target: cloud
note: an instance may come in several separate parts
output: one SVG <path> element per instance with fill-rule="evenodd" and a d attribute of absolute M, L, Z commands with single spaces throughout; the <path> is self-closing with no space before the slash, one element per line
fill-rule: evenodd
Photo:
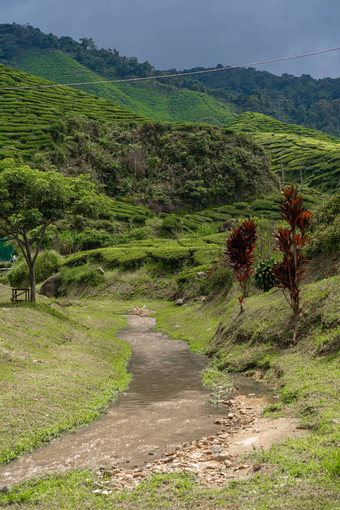
<path fill-rule="evenodd" d="M 229 0 L 145 0 L 99 0 L 95 2 L 87 0 L 24 0 L 0 0 L 1 22 L 29 23 L 45 32 L 51 32 L 57 35 L 69 35 L 77 39 L 81 37 L 92 37 L 99 47 L 116 48 L 122 55 L 135 56 L 141 61 L 147 60 L 158 69 L 184 69 L 199 66 L 211 67 L 217 64 L 233 65 L 297 54 L 324 48 L 340 46 L 338 23 L 340 16 L 340 3 L 336 0 L 293 0 L 240 0 L 236 3 Z M 278 75 L 285 72 L 298 75 L 306 73 L 316 77 L 330 76 L 335 77 L 339 76 L 340 53 L 260 67 Z"/>

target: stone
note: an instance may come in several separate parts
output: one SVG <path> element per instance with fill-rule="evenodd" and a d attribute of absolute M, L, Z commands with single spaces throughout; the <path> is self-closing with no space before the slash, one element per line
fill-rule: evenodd
<path fill-rule="evenodd" d="M 232 228 L 236 227 L 237 223 L 237 220 L 235 219 L 225 220 L 218 228 L 218 231 L 219 233 L 231 231 L 232 229 Z"/>
<path fill-rule="evenodd" d="M 176 301 L 176 305 L 180 306 L 184 304 L 184 299 L 177 299 Z"/>
<path fill-rule="evenodd" d="M 225 462 L 226 460 L 230 461 L 232 458 L 232 456 L 228 453 L 219 453 L 219 454 L 213 457 L 213 460 L 220 462 Z"/>
<path fill-rule="evenodd" d="M 61 280 L 61 273 L 59 272 L 47 279 L 42 285 L 40 290 L 40 294 L 50 298 L 51 297 L 57 297 Z"/>

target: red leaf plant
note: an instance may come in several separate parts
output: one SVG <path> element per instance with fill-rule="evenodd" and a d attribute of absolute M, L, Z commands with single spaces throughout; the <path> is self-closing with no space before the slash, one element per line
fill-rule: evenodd
<path fill-rule="evenodd" d="M 254 220 L 244 220 L 241 225 L 237 228 L 232 229 L 232 233 L 226 241 L 224 257 L 225 260 L 231 263 L 235 277 L 240 284 L 242 295 L 238 298 L 241 310 L 243 312 L 244 299 L 248 296 L 248 284 L 250 278 L 254 272 L 253 268 L 255 243 L 257 239 L 256 230 L 256 225 Z"/>
<path fill-rule="evenodd" d="M 276 241 L 276 250 L 281 252 L 283 256 L 282 262 L 276 262 L 273 267 L 272 271 L 277 280 L 276 286 L 289 292 L 289 297 L 288 302 L 293 311 L 293 315 L 297 316 L 300 304 L 300 287 L 303 276 L 306 270 L 303 264 L 307 261 L 302 252 L 302 248 L 308 241 L 305 235 L 312 213 L 304 210 L 302 198 L 299 194 L 296 186 L 293 185 L 288 189 L 281 190 L 284 196 L 280 198 L 281 202 L 280 208 L 282 218 L 289 224 L 289 228 L 279 228 L 277 232 L 273 234 Z"/>

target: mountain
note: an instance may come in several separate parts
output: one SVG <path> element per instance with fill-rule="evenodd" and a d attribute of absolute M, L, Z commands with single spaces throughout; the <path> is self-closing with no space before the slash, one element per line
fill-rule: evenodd
<path fill-rule="evenodd" d="M 22 71 L 60 83 L 69 83 L 101 81 L 105 79 L 118 79 L 126 77 L 143 77 L 154 72 L 150 64 L 138 64 L 136 59 L 129 59 L 122 57 L 115 51 L 89 49 L 69 38 L 57 38 L 51 35 L 47 36 L 38 30 L 31 27 L 23 27 L 19 25 L 0 25 L 0 62 Z M 142 83 L 113 83 L 97 84 L 75 87 L 78 89 L 105 99 L 140 115 L 146 116 L 155 120 L 187 122 L 203 122 L 221 126 L 230 121 L 236 114 L 232 106 L 209 95 L 199 90 L 180 89 L 172 85 L 155 82 Z M 100 57 L 94 56 L 91 52 L 99 53 Z"/>
<path fill-rule="evenodd" d="M 340 139 L 326 135 L 321 132 L 295 125 L 283 123 L 261 114 L 247 112 L 237 117 L 237 119 L 229 124 L 229 128 L 238 132 L 245 132 L 251 134 L 255 139 L 266 151 L 272 158 L 272 170 L 282 178 L 282 170 L 286 182 L 300 182 L 300 169 L 301 171 L 304 185 L 329 193 L 340 192 Z"/>
<path fill-rule="evenodd" d="M 278 181 L 271 172 L 269 162 L 262 148 L 247 136 L 206 124 L 188 124 L 153 122 L 89 94 L 66 87 L 0 90 L 0 157 L 14 156 L 42 168 L 55 168 L 71 175 L 86 173 L 106 188 L 109 194 L 116 197 L 127 197 L 156 211 L 172 211 L 186 209 L 197 209 L 211 205 L 217 205 L 264 195 L 278 189 Z M 52 82 L 0 65 L 0 87 L 20 86 L 24 87 L 35 86 L 42 87 Z"/>
<path fill-rule="evenodd" d="M 200 75 L 150 81 L 139 84 L 111 84 L 86 86 L 85 91 L 95 94 L 137 113 L 157 120 L 205 122 L 217 125 L 222 125 L 230 121 L 238 113 L 249 111 L 265 114 L 282 121 L 320 130 L 331 135 L 340 136 L 340 78 L 334 79 L 328 78 L 315 80 L 307 74 L 297 77 L 285 74 L 280 77 L 265 71 L 258 71 L 252 68 L 245 69 L 233 69 Z M 155 70 L 149 62 L 139 63 L 135 57 L 128 58 L 120 55 L 116 49 L 98 49 L 92 39 L 84 38 L 77 42 L 70 37 L 57 37 L 52 34 L 45 34 L 29 25 L 3 24 L 0 28 L 0 62 L 5 64 L 60 83 L 70 82 L 123 79 L 136 77 L 157 76 L 165 73 Z M 188 71 L 202 70 L 205 68 L 196 68 Z M 170 73 L 177 73 L 173 68 Z"/>

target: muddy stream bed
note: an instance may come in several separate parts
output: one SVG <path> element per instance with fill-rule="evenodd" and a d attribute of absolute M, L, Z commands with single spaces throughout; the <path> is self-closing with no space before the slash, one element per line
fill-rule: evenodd
<path fill-rule="evenodd" d="M 204 462 L 215 459 L 210 455 L 218 454 L 221 458 L 214 461 L 232 464 L 233 456 L 253 448 L 256 441 L 259 447 L 265 446 L 264 435 L 268 436 L 269 422 L 260 417 L 262 409 L 268 402 L 263 384 L 244 378 L 237 378 L 238 395 L 218 406 L 208 403 L 209 393 L 202 385 L 200 372 L 207 364 L 207 358 L 190 352 L 187 344 L 180 340 L 172 340 L 164 334 L 152 330 L 156 323 L 155 318 L 132 315 L 126 317 L 129 324 L 116 335 L 131 344 L 132 354 L 128 368 L 133 376 L 128 389 L 108 409 L 105 415 L 92 424 L 54 441 L 0 468 L 0 487 L 13 485 L 26 479 L 44 474 L 86 468 L 96 469 L 106 473 L 113 473 L 111 468 L 115 466 L 122 487 L 135 485 L 135 481 L 146 475 L 147 470 L 162 471 L 161 466 L 166 466 L 167 472 L 171 463 L 185 469 L 176 459 L 187 455 L 179 454 L 180 445 L 185 443 L 185 448 L 194 449 L 205 455 Z M 281 428 L 277 419 L 273 428 L 277 432 L 270 438 L 272 442 L 288 435 L 293 429 L 297 432 L 295 422 L 283 423 Z M 234 439 L 239 448 L 228 447 L 228 458 L 222 458 L 225 449 L 221 443 L 235 434 L 242 434 Z M 203 437 L 203 446 L 196 440 Z"/>

